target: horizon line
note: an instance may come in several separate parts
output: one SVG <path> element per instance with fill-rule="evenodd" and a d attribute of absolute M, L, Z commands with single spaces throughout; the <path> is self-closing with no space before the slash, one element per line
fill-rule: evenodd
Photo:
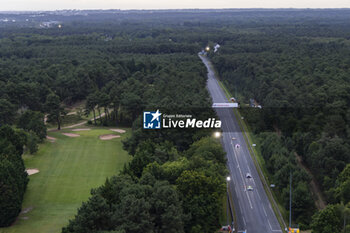
<path fill-rule="evenodd" d="M 350 7 L 326 7 L 328 8 L 322 7 L 304 7 L 306 8 L 300 7 L 278 7 L 274 8 L 268 7 L 256 7 L 258 8 L 250 7 L 241 7 L 239 8 L 163 8 L 151 9 L 153 8 L 146 9 L 148 8 L 141 9 L 129 8 L 125 9 L 111 8 L 90 8 L 92 9 L 86 8 L 73 8 L 49 10 L 0 10 L 0 13 L 15 12 L 47 12 L 68 11 L 165 11 L 188 10 L 226 10 L 224 11 L 231 10 L 350 10 Z"/>

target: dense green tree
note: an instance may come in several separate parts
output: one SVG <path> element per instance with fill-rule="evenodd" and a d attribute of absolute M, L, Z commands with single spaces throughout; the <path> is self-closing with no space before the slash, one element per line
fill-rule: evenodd
<path fill-rule="evenodd" d="M 177 189 L 181 194 L 183 198 L 183 206 L 185 214 L 190 214 L 191 218 L 186 223 L 186 232 L 196 232 L 200 229 L 203 232 L 213 232 L 219 227 L 218 220 L 221 210 L 220 201 L 225 190 L 225 186 L 224 181 L 214 177 L 209 177 L 204 174 L 204 172 L 188 171 L 184 171 L 176 181 Z"/>
<path fill-rule="evenodd" d="M 27 134 L 27 139 L 26 146 L 28 147 L 30 154 L 35 154 L 33 153 L 37 152 L 38 148 L 38 144 L 40 141 L 39 137 L 34 133 L 31 132 Z"/>
<path fill-rule="evenodd" d="M 61 123 L 64 112 L 64 110 L 61 106 L 60 98 L 56 94 L 52 93 L 49 95 L 48 95 L 46 100 L 45 107 L 49 115 L 48 114 L 48 119 L 49 119 L 57 123 L 57 129 L 60 130 L 61 128 Z"/>
<path fill-rule="evenodd" d="M 13 122 L 15 118 L 15 112 L 14 105 L 10 102 L 5 99 L 0 98 L 0 125 L 5 124 L 9 124 L 13 123 Z"/>
<path fill-rule="evenodd" d="M 17 126 L 29 132 L 29 131 L 33 131 L 41 141 L 45 138 L 46 138 L 47 133 L 46 131 L 46 127 L 44 123 L 44 116 L 42 113 L 29 110 L 27 110 L 20 116 L 18 122 Z"/>
<path fill-rule="evenodd" d="M 335 203 L 340 201 L 345 204 L 349 203 L 350 201 L 350 166 L 349 163 L 339 175 L 336 182 L 336 186 L 329 191 L 329 192 L 336 200 L 333 202 Z"/>
<path fill-rule="evenodd" d="M 1 190 L 0 197 L 0 205 L 1 209 L 0 216 L 0 226 L 3 227 L 8 226 L 14 222 L 20 212 L 21 208 L 21 197 L 19 188 L 16 184 L 18 181 L 15 179 L 19 177 L 13 174 L 16 174 L 16 170 L 14 166 L 11 162 L 6 159 L 2 159 L 0 162 L 0 186 Z"/>
<path fill-rule="evenodd" d="M 225 164 L 226 162 L 225 153 L 223 150 L 222 146 L 212 137 L 206 137 L 199 140 L 192 144 L 190 148 L 186 151 L 188 156 L 191 157 L 196 156 L 196 155 L 200 156 L 206 160 L 215 161 L 219 163 Z"/>
<path fill-rule="evenodd" d="M 92 110 L 93 114 L 94 123 L 96 126 L 96 114 L 95 110 L 97 103 L 96 96 L 95 98 L 95 93 L 92 93 L 87 96 L 85 107 L 86 112 L 87 116 Z"/>
<path fill-rule="evenodd" d="M 289 186 L 290 176 L 292 173 L 293 179 L 293 220 L 301 224 L 303 228 L 308 228 L 309 223 L 311 222 L 311 218 L 315 210 L 315 204 L 309 189 L 309 184 L 310 179 L 307 173 L 297 166 L 294 152 L 290 152 L 287 147 L 286 142 L 275 133 L 263 133 L 258 136 L 260 136 L 261 146 L 260 146 L 262 155 L 266 162 L 266 166 L 270 174 L 272 174 L 272 182 L 277 186 L 274 190 L 281 198 L 286 209 L 289 209 Z"/>
<path fill-rule="evenodd" d="M 296 221 L 297 222 L 306 226 L 308 226 L 311 221 L 311 217 L 313 214 L 315 210 L 315 205 L 309 190 L 308 188 L 308 184 L 305 182 L 299 182 L 296 187 L 293 187 L 293 212 L 294 216 L 297 216 Z"/>
<path fill-rule="evenodd" d="M 113 120 L 117 120 L 118 116 L 118 112 L 120 105 L 121 92 L 120 88 L 114 85 L 113 86 L 110 91 L 109 95 L 111 100 L 111 104 L 113 109 Z"/>
<path fill-rule="evenodd" d="M 0 227 L 8 226 L 12 224 L 21 210 L 22 201 L 28 180 L 23 161 L 21 156 L 23 152 L 23 148 L 26 142 L 26 134 L 22 132 L 13 130 L 10 126 L 5 125 L 5 126 L 0 127 L 0 198 Z"/>
<path fill-rule="evenodd" d="M 137 150 L 132 161 L 129 163 L 130 168 L 136 176 L 140 177 L 142 173 L 144 168 L 149 164 L 153 162 L 158 162 L 156 163 L 162 164 L 169 161 L 169 162 L 174 160 L 179 156 L 177 151 L 173 145 L 169 142 L 159 143 L 161 144 L 155 144 L 149 140 L 144 142 L 139 145 Z"/>
<path fill-rule="evenodd" d="M 118 176 L 106 181 L 105 185 L 92 192 L 92 197 L 79 208 L 78 213 L 74 220 L 71 220 L 68 226 L 63 228 L 63 232 L 95 232 L 99 231 L 122 232 L 171 232 L 175 233 L 179 232 L 183 232 L 183 217 L 181 203 L 175 190 L 167 182 L 159 181 L 149 174 L 145 174 L 137 183 L 127 176 Z"/>
<path fill-rule="evenodd" d="M 103 92 L 101 92 L 100 94 L 99 92 L 98 101 L 98 105 L 102 107 L 104 110 L 105 117 L 108 121 L 109 117 L 109 111 L 108 109 L 111 101 L 109 95 L 107 93 Z"/>
<path fill-rule="evenodd" d="M 142 107 L 142 100 L 140 96 L 134 93 L 126 92 L 121 95 L 121 106 L 131 113 L 131 121 L 134 121 L 136 118 L 138 113 L 141 111 Z"/>
<path fill-rule="evenodd" d="M 340 187 L 340 191 L 341 199 L 343 203 L 349 203 L 350 201 L 350 179 L 349 179 L 343 183 L 342 184 Z"/>
<path fill-rule="evenodd" d="M 313 216 L 312 224 L 311 225 L 313 230 L 311 231 L 314 233 L 326 233 L 330 232 L 339 233 L 341 232 L 341 214 L 339 210 L 336 206 L 332 205 L 328 205 L 325 209 L 320 211 Z"/>

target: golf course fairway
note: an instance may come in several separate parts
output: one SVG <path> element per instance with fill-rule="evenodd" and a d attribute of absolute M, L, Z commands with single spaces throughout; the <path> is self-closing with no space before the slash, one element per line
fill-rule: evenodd
<path fill-rule="evenodd" d="M 125 133 L 120 133 L 112 131 L 108 128 L 99 128 L 91 127 L 90 130 L 74 131 L 69 129 L 53 132 L 48 132 L 49 139 L 40 145 L 38 152 L 33 155 L 24 155 L 24 161 L 27 169 L 39 170 L 39 172 L 29 176 L 30 180 L 23 200 L 22 211 L 17 220 L 11 227 L 0 229 L 1 233 L 13 232 L 24 233 L 32 232 L 39 233 L 51 233 L 61 232 L 62 227 L 68 224 L 69 219 L 73 218 L 82 202 L 88 200 L 91 188 L 96 188 L 105 182 L 106 178 L 116 174 L 122 169 L 125 163 L 129 161 L 130 157 L 127 152 L 123 150 L 121 140 L 129 136 L 130 132 L 128 129 Z M 101 140 L 99 136 L 111 134 L 120 135 L 120 137 L 109 140 Z M 67 136 L 61 133 L 80 135 L 73 137 Z"/>

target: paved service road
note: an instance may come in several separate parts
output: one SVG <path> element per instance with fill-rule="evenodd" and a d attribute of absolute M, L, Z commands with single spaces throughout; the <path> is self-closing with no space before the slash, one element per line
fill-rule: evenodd
<path fill-rule="evenodd" d="M 231 178 L 230 189 L 237 218 L 238 232 L 257 233 L 277 233 L 282 231 L 266 194 L 251 156 L 244 138 L 234 114 L 232 108 L 217 108 L 216 111 L 222 123 L 223 136 L 222 137 L 222 143 L 227 155 L 228 166 Z M 203 62 L 206 66 L 208 70 L 208 76 L 207 87 L 210 93 L 214 103 L 223 103 L 228 101 L 219 85 L 212 69 L 209 61 L 206 57 L 200 56 Z M 246 178 L 247 173 L 251 174 L 252 178 Z M 252 191 L 247 190 L 248 186 L 253 187 Z"/>

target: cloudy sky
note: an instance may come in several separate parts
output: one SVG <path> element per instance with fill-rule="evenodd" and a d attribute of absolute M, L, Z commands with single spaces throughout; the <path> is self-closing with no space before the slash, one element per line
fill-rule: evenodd
<path fill-rule="evenodd" d="M 350 0 L 0 0 L 0 11 L 17 10 L 15 11 L 24 10 L 45 10 L 68 9 L 172 9 L 195 8 L 291 8 L 350 8 Z"/>

